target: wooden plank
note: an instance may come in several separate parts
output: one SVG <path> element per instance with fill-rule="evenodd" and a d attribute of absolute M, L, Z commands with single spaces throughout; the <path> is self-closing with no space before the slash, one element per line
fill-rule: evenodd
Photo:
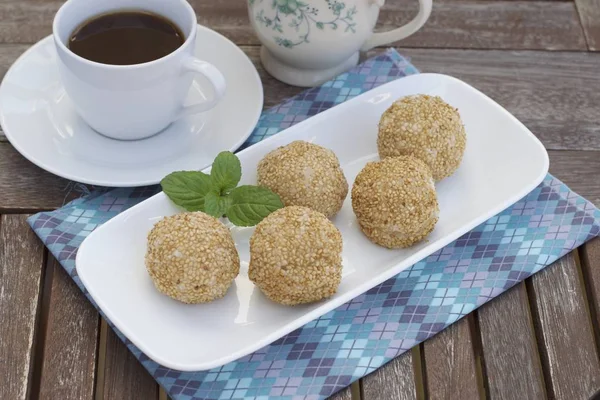
<path fill-rule="evenodd" d="M 159 392 L 157 383 L 141 364 L 126 347 L 123 342 L 119 339 L 112 329 L 108 328 L 107 332 L 106 349 L 104 364 L 103 389 L 103 398 L 107 400 L 117 399 L 140 400 L 147 400 L 158 399 Z"/>
<path fill-rule="evenodd" d="M 363 400 L 386 400 L 388 399 L 401 400 L 417 399 L 417 392 L 415 384 L 415 375 L 413 367 L 413 358 L 410 350 L 407 352 L 365 377 L 361 380 Z"/>
<path fill-rule="evenodd" d="M 38 313 L 44 254 L 43 246 L 26 222 L 26 215 L 2 215 L 0 219 L 0 322 L 0 376 L 2 380 L 0 387 L 0 399 L 20 400 L 28 398 L 28 391 L 33 363 L 33 351 L 35 338 L 36 318 Z"/>
<path fill-rule="evenodd" d="M 402 42 L 403 46 L 413 47 L 538 49 L 561 50 L 582 50 L 587 47 L 574 4 L 569 2 L 493 1 L 462 0 L 446 2 L 434 2 L 432 15 L 424 28 L 416 34 Z M 53 16 L 63 1 L 57 0 L 4 0 L 0 5 L 0 43 L 33 43 L 50 33 Z M 238 44 L 259 44 L 248 20 L 246 1 L 191 0 L 197 13 L 199 22 L 220 32 Z M 380 15 L 378 27 L 383 30 L 394 28 L 408 22 L 416 12 L 417 2 L 388 1 Z"/>
<path fill-rule="evenodd" d="M 26 50 L 32 45 L 28 44 L 0 44 L 0 76 L 4 76 L 8 69 L 17 58 Z"/>
<path fill-rule="evenodd" d="M 481 397 L 479 392 L 476 374 L 474 349 L 468 318 L 463 318 L 424 343 L 424 352 L 427 393 L 430 399 L 460 400 L 465 399 L 476 399 Z"/>
<path fill-rule="evenodd" d="M 330 400 L 352 400 L 351 386 L 350 388 L 350 386 L 329 397 Z"/>
<path fill-rule="evenodd" d="M 589 50 L 594 51 L 600 51 L 600 0 L 575 0 L 575 2 L 583 28 Z"/>
<path fill-rule="evenodd" d="M 521 283 L 515 287 L 478 309 L 478 319 L 490 398 L 506 400 L 537 399 L 546 397 L 543 375 L 532 323 L 525 283 Z"/>
<path fill-rule="evenodd" d="M 600 388 L 600 367 L 589 316 L 586 307 L 585 296 L 573 254 L 572 252 L 530 279 L 530 297 L 537 336 L 548 389 L 550 397 L 560 399 L 588 399 Z"/>
<path fill-rule="evenodd" d="M 98 313 L 56 260 L 52 258 L 48 266 L 51 282 L 45 337 L 44 357 L 42 367 L 40 389 L 40 399 L 80 400 L 93 399 L 99 319 Z"/>
<path fill-rule="evenodd" d="M 0 7 L 0 42 L 5 43 L 32 43 L 50 34 L 52 21 L 55 14 L 62 2 L 55 0 L 46 1 L 44 0 L 30 0 L 22 1 L 16 0 L 10 1 L 3 1 Z"/>
<path fill-rule="evenodd" d="M 485 93 L 522 121 L 544 144 L 548 149 L 559 150 L 600 150 L 600 114 L 597 109 L 600 102 L 600 54 L 589 53 L 488 51 L 456 50 L 400 49 L 400 52 L 411 58 L 414 65 L 423 72 L 433 72 L 451 75 L 463 80 Z"/>
<path fill-rule="evenodd" d="M 588 300 L 590 307 L 591 318 L 594 329 L 599 352 L 600 352 L 600 238 L 597 237 L 586 244 L 579 250 L 582 257 L 582 272 L 585 286 L 587 290 Z"/>
<path fill-rule="evenodd" d="M 574 4 L 569 2 L 493 1 L 467 1 L 434 2 L 432 14 L 424 27 L 414 35 L 396 44 L 406 47 L 464 48 L 471 49 L 533 49 L 556 50 L 586 50 L 586 43 Z M 402 25 L 416 14 L 417 2 L 395 1 L 388 1 L 381 14 L 377 30 L 387 30 Z"/>
<path fill-rule="evenodd" d="M 59 207 L 71 198 L 77 197 L 78 193 L 74 192 L 72 187 L 67 180 L 58 177 L 39 168 L 17 153 L 9 143 L 0 143 L 0 212 L 18 212 L 35 211 Z"/>
<path fill-rule="evenodd" d="M 565 183 L 573 190 L 586 198 L 597 206 L 600 206 L 600 187 L 598 181 L 600 174 L 600 152 L 596 151 L 549 151 L 550 159 L 550 173 L 554 175 Z"/>

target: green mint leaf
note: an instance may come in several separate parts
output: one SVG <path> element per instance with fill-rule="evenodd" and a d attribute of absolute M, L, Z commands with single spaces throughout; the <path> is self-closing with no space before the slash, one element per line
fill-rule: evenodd
<path fill-rule="evenodd" d="M 215 159 L 212 165 L 211 172 L 211 176 L 213 184 L 213 188 L 220 193 L 226 192 L 236 187 L 241 178 L 241 165 L 239 159 L 231 152 L 225 151 L 220 153 Z"/>
<path fill-rule="evenodd" d="M 284 206 L 279 196 L 268 189 L 263 187 L 248 185 L 238 187 L 231 191 L 230 195 L 231 199 L 231 203 L 226 213 L 229 220 L 236 226 L 254 226 L 271 213 Z"/>
<path fill-rule="evenodd" d="M 161 182 L 162 189 L 169 198 L 177 205 L 182 207 L 188 211 L 204 211 L 205 196 L 209 191 L 211 187 L 211 179 L 209 175 L 198 171 L 178 171 L 167 175 Z"/>
<path fill-rule="evenodd" d="M 217 193 L 213 191 L 206 194 L 204 202 L 205 212 L 210 215 L 214 217 L 219 218 L 225 215 L 232 201 L 232 196 L 222 196 Z"/>

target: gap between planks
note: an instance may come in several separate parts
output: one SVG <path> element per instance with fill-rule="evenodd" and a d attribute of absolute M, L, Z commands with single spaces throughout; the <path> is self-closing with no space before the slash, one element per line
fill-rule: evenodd
<path fill-rule="evenodd" d="M 111 328 L 107 326 L 106 333 L 106 347 L 104 363 L 103 392 L 103 399 L 108 400 L 125 398 L 123 399 L 133 399 L 147 400 L 158 399 L 159 393 L 158 384 L 129 349 L 128 350 L 127 346 Z"/>
<path fill-rule="evenodd" d="M 375 400 L 391 398 L 401 400 L 448 399 L 470 399 L 481 398 L 482 389 L 477 387 L 474 352 L 470 336 L 472 315 L 469 315 L 422 343 L 416 346 L 360 380 L 363 400 Z"/>
<path fill-rule="evenodd" d="M 63 400 L 92 400 L 94 395 L 94 384 L 96 372 L 99 317 L 96 310 L 73 281 L 71 277 L 53 257 L 49 256 L 47 264 L 47 284 L 45 289 L 44 298 L 48 305 L 42 334 L 45 338 L 41 368 L 41 374 L 39 398 L 44 399 L 59 398 Z"/>
<path fill-rule="evenodd" d="M 32 349 L 32 361 L 28 385 L 28 394 L 27 398 L 35 397 L 39 392 L 41 380 L 41 368 L 44 355 L 45 335 L 45 330 L 47 319 L 48 304 L 44 300 L 48 299 L 48 294 L 45 293 L 48 289 L 47 285 L 52 283 L 48 281 L 48 251 L 44 246 L 43 251 L 41 270 L 41 275 L 38 299 L 38 311 L 36 318 L 34 332 L 34 339 Z"/>
<path fill-rule="evenodd" d="M 591 51 L 600 51 L 600 0 L 575 0 L 575 4 L 585 37 L 588 49 Z"/>
<path fill-rule="evenodd" d="M 26 223 L 26 215 L 0 216 L 0 319 L 6 323 L 0 325 L 0 376 L 4 377 L 0 389 L 0 398 L 23 400 L 32 396 L 34 370 L 36 362 L 36 353 L 41 313 L 41 292 L 44 283 L 43 268 L 45 261 L 44 248 Z"/>
<path fill-rule="evenodd" d="M 477 365 L 477 336 L 473 334 L 474 330 L 474 314 L 471 313 L 452 324 L 426 341 L 420 344 L 417 351 L 413 351 L 413 361 L 415 373 L 415 379 L 417 390 L 417 398 L 446 399 L 450 400 L 457 399 L 474 399 L 481 398 L 485 390 L 480 385 L 484 376 L 478 376 Z"/>
<path fill-rule="evenodd" d="M 30 381 L 30 397 L 39 396 L 41 384 L 41 379 L 43 363 L 45 351 L 44 351 L 46 340 L 47 325 L 52 283 L 53 272 L 48 255 L 48 250 L 44 248 L 44 253 L 42 277 L 40 287 L 40 303 L 39 307 L 40 311 L 36 324 L 36 338 L 34 347 L 33 362 L 33 368 Z"/>
<path fill-rule="evenodd" d="M 38 313 L 36 317 L 35 328 L 32 350 L 32 358 L 31 370 L 29 375 L 28 392 L 27 398 L 35 397 L 39 393 L 41 380 L 41 369 L 44 356 L 44 346 L 46 342 L 45 333 L 45 329 L 48 316 L 48 305 L 43 301 L 46 296 L 45 290 L 47 290 L 48 254 L 48 249 L 43 249 L 42 269 L 40 283 L 40 293 L 38 299 Z"/>
<path fill-rule="evenodd" d="M 596 237 L 578 249 L 578 264 L 581 282 L 584 287 L 584 292 L 587 297 L 587 302 L 591 325 L 593 330 L 597 353 L 600 359 L 600 237 Z"/>
<path fill-rule="evenodd" d="M 100 318 L 100 323 L 99 336 L 97 351 L 97 364 L 96 368 L 95 391 L 95 400 L 104 400 L 105 367 L 106 361 L 107 337 L 107 330 L 110 329 L 107 324 L 104 318 Z"/>
<path fill-rule="evenodd" d="M 154 400 L 163 399 L 166 394 L 161 395 L 158 384 L 148 373 L 107 323 L 104 318 L 101 317 L 98 348 L 98 356 L 96 380 L 95 400 L 110 400 L 124 398 L 131 400 Z"/>
<path fill-rule="evenodd" d="M 414 379 L 416 392 L 416 396 L 417 400 L 424 400 L 429 398 L 427 384 L 427 375 L 425 361 L 424 343 L 420 343 L 419 345 L 415 346 L 411 349 Z"/>
<path fill-rule="evenodd" d="M 158 399 L 161 400 L 171 400 L 164 389 L 165 388 L 160 387 L 159 390 L 159 395 Z"/>
<path fill-rule="evenodd" d="M 360 379 L 361 397 L 364 400 L 382 400 L 386 399 L 403 400 L 416 400 L 418 391 L 417 386 L 423 382 L 415 382 L 415 365 L 413 362 L 413 350 L 409 350 L 368 375 Z"/>
<path fill-rule="evenodd" d="M 468 321 L 469 331 L 471 337 L 473 349 L 475 372 L 479 398 L 482 399 L 486 399 L 490 398 L 489 393 L 489 386 L 485 364 L 481 334 L 479 323 L 479 309 L 476 309 L 466 317 Z"/>
<path fill-rule="evenodd" d="M 548 396 L 552 398 L 564 399 L 589 398 L 600 388 L 600 364 L 589 314 L 585 290 L 576 260 L 577 251 L 573 251 L 558 260 L 526 281 L 537 340 Z"/>
<path fill-rule="evenodd" d="M 486 377 L 485 390 L 486 398 L 512 400 L 546 398 L 546 394 L 541 365 L 531 314 L 529 300 L 526 289 L 525 282 L 520 282 L 496 298 L 491 300 L 477 310 L 476 319 L 477 335 L 481 342 L 477 346 L 481 355 L 480 363 Z"/>
<path fill-rule="evenodd" d="M 359 381 L 355 381 L 349 386 L 344 388 L 338 392 L 329 397 L 328 400 L 361 400 Z"/>
<path fill-rule="evenodd" d="M 548 398 L 555 398 L 555 397 L 551 383 L 552 378 L 549 370 L 550 368 L 547 357 L 545 357 L 544 339 L 542 335 L 542 328 L 539 324 L 539 317 L 535 306 L 536 298 L 534 289 L 530 279 L 525 280 L 527 294 L 530 302 L 530 310 L 534 328 L 535 342 L 537 346 L 541 361 L 540 365 L 543 376 L 545 393 Z"/>

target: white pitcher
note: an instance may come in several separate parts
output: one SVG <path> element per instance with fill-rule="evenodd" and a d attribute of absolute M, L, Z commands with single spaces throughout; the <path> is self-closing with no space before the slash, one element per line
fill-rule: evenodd
<path fill-rule="evenodd" d="M 315 86 L 349 69 L 357 64 L 359 57 L 359 51 L 365 51 L 376 46 L 384 45 L 410 36 L 423 26 L 432 11 L 432 0 L 419 0 L 420 9 L 416 17 L 406 25 L 387 32 L 373 33 L 380 9 L 386 0 L 248 0 L 249 17 L 256 34 L 263 45 L 261 49 L 261 60 L 266 70 L 277 79 L 295 86 Z"/>

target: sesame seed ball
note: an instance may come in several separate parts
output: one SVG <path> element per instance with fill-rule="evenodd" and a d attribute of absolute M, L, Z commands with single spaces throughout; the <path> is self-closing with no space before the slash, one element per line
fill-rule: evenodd
<path fill-rule="evenodd" d="M 269 299 L 284 305 L 292 305 L 313 302 L 332 296 L 337 290 L 341 280 L 342 264 L 342 237 L 335 225 L 322 214 L 306 207 L 290 206 L 275 211 L 258 224 L 250 240 L 250 254 L 249 277 Z"/>
<path fill-rule="evenodd" d="M 381 158 L 391 157 L 401 155 L 412 155 L 422 160 L 431 168 L 434 180 L 438 181 L 453 174 L 460 165 L 466 145 L 466 133 L 461 119 L 457 109 L 453 108 L 438 96 L 414 95 L 402 98 L 393 103 L 383 114 L 379 123 L 379 132 L 377 141 L 379 154 Z"/>
<path fill-rule="evenodd" d="M 430 170 L 424 162 L 411 156 L 391 157 L 379 162 L 369 162 L 357 176 L 353 186 L 351 195 L 353 209 L 363 233 L 374 243 L 389 248 L 402 248 L 410 246 L 426 237 L 433 229 L 438 219 L 439 209 L 433 180 Z"/>
<path fill-rule="evenodd" d="M 258 185 L 266 187 L 279 195 L 286 206 L 304 206 L 320 212 L 329 217 L 333 217 L 341 208 L 348 192 L 348 185 L 337 158 L 332 151 L 321 146 L 303 141 L 294 141 L 267 154 L 260 162 L 258 166 Z"/>
<path fill-rule="evenodd" d="M 223 297 L 239 272 L 240 261 L 233 239 L 228 229 L 215 218 L 201 212 L 188 212 L 166 217 L 155 224 L 148 236 L 148 244 L 145 259 L 146 267 L 157 289 L 172 298 L 185 303 L 204 303 Z"/>

